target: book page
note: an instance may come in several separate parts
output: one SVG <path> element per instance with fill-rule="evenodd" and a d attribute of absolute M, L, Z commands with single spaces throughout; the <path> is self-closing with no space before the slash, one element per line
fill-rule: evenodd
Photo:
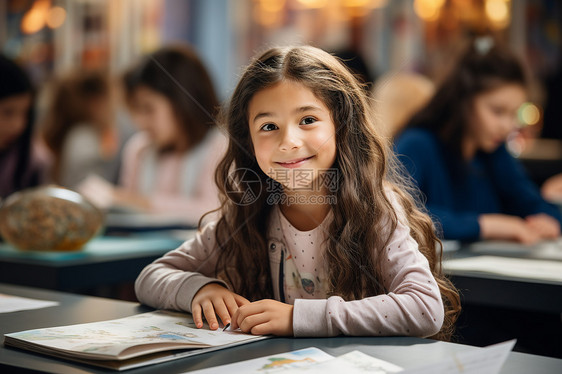
<path fill-rule="evenodd" d="M 401 372 L 402 368 L 386 361 L 382 360 L 376 358 L 358 351 L 353 351 L 337 357 L 317 364 L 288 370 L 283 373 L 308 373 L 337 374 L 388 374 Z"/>
<path fill-rule="evenodd" d="M 97 360 L 126 359 L 164 350 L 194 347 L 192 348 L 228 345 L 248 340 L 256 340 L 264 337 L 250 335 L 239 332 L 224 331 L 220 330 L 213 331 L 206 327 L 197 330 L 190 314 L 165 311 L 155 311 L 114 320 L 75 325 L 48 328 L 24 331 L 5 335 L 7 344 L 32 350 L 32 344 L 47 348 L 72 352 L 78 357 Z"/>
<path fill-rule="evenodd" d="M 5 313 L 18 311 L 25 310 L 37 309 L 42 308 L 59 305 L 59 303 L 55 301 L 47 301 L 21 297 L 3 294 L 0 294 L 0 313 Z"/>
<path fill-rule="evenodd" d="M 210 374 L 215 373 L 220 374 L 227 373 L 231 374 L 238 373 L 257 373 L 268 374 L 280 372 L 285 373 L 290 369 L 305 367 L 332 359 L 332 356 L 315 347 L 310 347 L 304 349 L 267 356 L 226 365 L 223 365 L 195 371 L 191 371 L 190 374 Z"/>
<path fill-rule="evenodd" d="M 268 374 L 281 373 L 285 374 L 294 373 L 351 374 L 387 374 L 400 372 L 402 368 L 388 362 L 373 357 L 358 351 L 353 351 L 337 357 L 332 356 L 315 347 L 310 347 L 304 349 L 272 355 L 236 363 L 209 368 L 190 372 L 196 374 L 220 374 L 225 373 L 234 374 L 259 373 Z"/>

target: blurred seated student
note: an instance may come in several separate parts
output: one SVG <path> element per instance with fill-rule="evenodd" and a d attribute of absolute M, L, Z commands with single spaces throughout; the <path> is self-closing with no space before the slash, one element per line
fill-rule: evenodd
<path fill-rule="evenodd" d="M 87 176 L 94 174 L 115 183 L 118 177 L 120 136 L 115 125 L 115 118 L 112 103 L 112 96 L 108 77 L 102 71 L 76 71 L 56 79 L 49 96 L 51 101 L 48 106 L 46 117 L 42 127 L 43 140 L 52 154 L 53 162 L 51 178 L 53 182 L 68 188 L 75 189 Z"/>
<path fill-rule="evenodd" d="M 505 142 L 510 133 L 517 130 L 517 110 L 526 101 L 526 79 L 523 67 L 515 55 L 500 47 L 491 37 L 482 37 L 475 40 L 461 57 L 456 66 L 437 90 L 430 102 L 413 117 L 405 131 L 398 137 L 395 146 L 401 161 L 426 198 L 427 207 L 432 215 L 441 225 L 445 239 L 466 240 L 490 239 L 511 240 L 529 244 L 545 239 L 553 239 L 560 235 L 560 214 L 557 208 L 544 201 L 537 187 L 526 176 L 521 165 L 506 151 Z"/>
<path fill-rule="evenodd" d="M 214 182 L 214 171 L 226 147 L 226 138 L 214 127 L 214 118 L 219 105 L 210 76 L 194 50 L 187 46 L 178 45 L 165 47 L 146 57 L 137 65 L 124 75 L 125 96 L 133 119 L 140 131 L 131 137 L 125 146 L 119 188 L 104 186 L 100 183 L 83 184 L 81 191 L 99 201 L 100 195 L 110 196 L 105 203 L 145 212 L 180 216 L 188 223 L 196 224 L 203 214 L 219 206 L 218 192 Z"/>
<path fill-rule="evenodd" d="M 33 104 L 35 96 L 33 87 L 26 72 L 12 60 L 0 55 L 0 199 L 5 198 L 12 193 L 25 188 L 38 186 L 45 181 L 46 173 L 46 164 L 39 155 L 33 141 L 34 111 Z"/>
<path fill-rule="evenodd" d="M 435 86 L 431 80 L 423 75 L 413 72 L 409 72 L 391 71 L 380 77 L 375 83 L 372 94 L 375 112 L 378 117 L 378 122 L 382 127 L 380 132 L 389 138 L 393 138 L 398 133 L 400 133 L 413 114 L 420 110 L 431 98 L 435 91 Z"/>

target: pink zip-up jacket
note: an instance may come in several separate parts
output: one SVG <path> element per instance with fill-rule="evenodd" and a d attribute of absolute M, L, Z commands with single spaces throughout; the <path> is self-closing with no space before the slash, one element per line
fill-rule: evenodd
<path fill-rule="evenodd" d="M 353 301 L 347 301 L 337 296 L 326 297 L 325 277 L 326 271 L 322 255 L 324 243 L 329 239 L 328 227 L 332 217 L 331 212 L 318 227 L 309 231 L 300 231 L 290 225 L 277 206 L 273 209 L 267 236 L 271 271 L 275 299 L 294 305 L 293 318 L 294 336 L 333 336 L 342 334 L 360 336 L 376 336 L 401 335 L 427 337 L 435 334 L 440 330 L 444 317 L 444 308 L 438 286 L 432 274 L 427 260 L 418 249 L 417 242 L 411 237 L 402 208 L 390 192 L 391 200 L 397 212 L 399 221 L 388 245 L 382 253 L 385 266 L 381 278 L 388 293 Z M 215 265 L 220 254 L 215 241 L 216 222 L 208 224 L 193 238 L 144 268 L 135 283 L 136 296 L 143 303 L 156 308 L 181 310 L 190 312 L 193 298 L 202 287 L 213 282 L 228 286 L 215 275 Z"/>

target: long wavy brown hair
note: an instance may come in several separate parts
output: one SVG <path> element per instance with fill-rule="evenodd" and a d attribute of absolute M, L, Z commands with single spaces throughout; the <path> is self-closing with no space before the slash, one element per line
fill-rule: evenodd
<path fill-rule="evenodd" d="M 416 203 L 396 168 L 394 158 L 385 139 L 378 135 L 365 91 L 343 64 L 329 53 L 309 46 L 270 49 L 252 61 L 245 71 L 236 88 L 229 104 L 222 112 L 221 121 L 230 138 L 228 150 L 217 168 L 216 181 L 221 194 L 221 217 L 217 224 L 216 236 L 221 252 L 217 265 L 217 274 L 227 280 L 237 292 L 253 300 L 272 297 L 272 286 L 266 236 L 272 205 L 268 203 L 269 192 L 263 188 L 271 182 L 257 164 L 249 132 L 248 108 L 250 100 L 259 91 L 283 80 L 291 80 L 306 86 L 331 109 L 332 119 L 336 127 L 336 160 L 333 167 L 339 170 L 338 188 L 334 193 L 337 203 L 331 206 L 334 218 L 329 228 L 329 238 L 325 246 L 330 295 L 338 295 L 349 301 L 389 292 L 382 283 L 382 253 L 397 225 L 398 217 L 384 189 L 393 190 L 403 208 L 413 237 L 428 260 L 433 274 L 439 286 L 445 307 L 445 321 L 441 330 L 435 337 L 441 339 L 450 339 L 460 308 L 459 295 L 454 287 L 442 273 L 440 243 L 431 220 Z"/>

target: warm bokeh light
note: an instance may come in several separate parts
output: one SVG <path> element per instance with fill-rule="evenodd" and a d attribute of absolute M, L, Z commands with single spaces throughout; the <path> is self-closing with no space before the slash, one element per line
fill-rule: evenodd
<path fill-rule="evenodd" d="M 48 27 L 55 29 L 61 26 L 64 22 L 66 18 L 66 10 L 59 6 L 54 6 L 56 7 L 51 8 L 48 13 L 46 22 Z"/>
<path fill-rule="evenodd" d="M 364 7 L 368 5 L 370 5 L 371 0 L 343 0 L 343 6 L 348 7 Z"/>
<path fill-rule="evenodd" d="M 503 0 L 486 0 L 485 5 L 485 11 L 486 15 L 490 21 L 497 26 L 502 28 L 507 26 L 509 22 L 509 1 Z"/>
<path fill-rule="evenodd" d="M 274 13 L 274 12 L 278 12 L 284 8 L 285 4 L 285 0 L 259 0 L 259 7 L 260 7 L 262 11 Z"/>
<path fill-rule="evenodd" d="M 46 23 L 47 17 L 51 4 L 50 0 L 38 0 L 34 2 L 32 7 L 24 15 L 22 19 L 21 25 L 21 29 L 23 33 L 27 34 L 31 34 L 40 31 L 44 27 Z"/>
<path fill-rule="evenodd" d="M 320 9 L 325 8 L 329 5 L 336 5 L 337 7 L 341 7 L 354 10 L 352 13 L 362 14 L 366 14 L 370 11 L 374 9 L 381 8 L 387 5 L 388 0 L 343 0 L 335 1 L 321 0 L 296 0 L 298 4 L 307 9 Z"/>
<path fill-rule="evenodd" d="M 256 5 L 253 11 L 254 18 L 256 22 L 266 27 L 274 27 L 280 24 L 282 19 L 282 11 L 285 6 L 285 0 L 258 0 Z"/>
<path fill-rule="evenodd" d="M 314 9 L 322 8 L 327 5 L 327 0 L 298 0 L 298 2 L 307 8 Z"/>
<path fill-rule="evenodd" d="M 441 9 L 444 4 L 445 0 L 414 0 L 414 10 L 417 15 L 422 19 L 426 21 L 433 21 L 437 19 L 440 13 Z"/>
<path fill-rule="evenodd" d="M 374 9 L 379 8 L 385 7 L 387 5 L 388 1 L 389 0 L 371 0 L 370 5 L 370 7 Z"/>
<path fill-rule="evenodd" d="M 518 117 L 521 124 L 525 126 L 528 125 L 536 125 L 539 121 L 541 117 L 541 113 L 539 108 L 533 103 L 527 102 L 522 105 L 519 109 Z"/>

